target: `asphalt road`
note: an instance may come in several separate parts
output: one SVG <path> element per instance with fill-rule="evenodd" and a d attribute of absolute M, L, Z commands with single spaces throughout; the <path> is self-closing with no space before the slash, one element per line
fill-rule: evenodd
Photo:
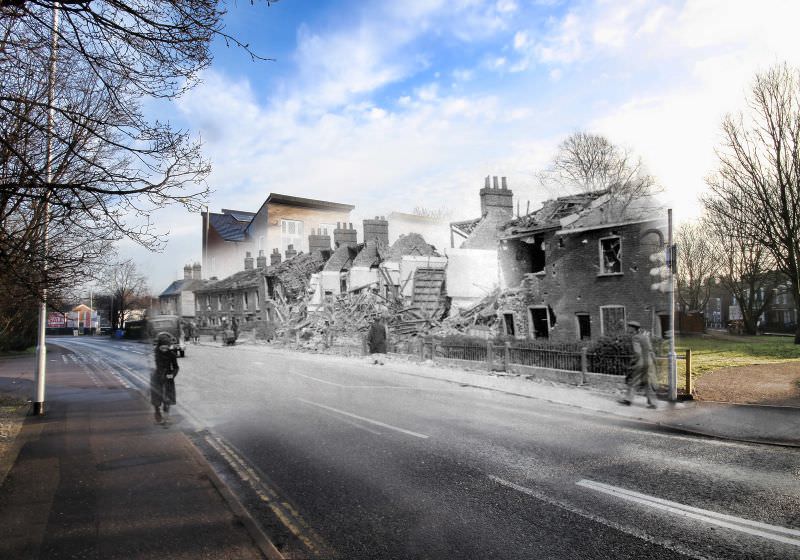
<path fill-rule="evenodd" d="M 462 386 L 414 374 L 414 368 L 372 365 L 366 361 L 289 352 L 256 346 L 223 347 L 191 346 L 179 362 L 177 422 L 194 439 L 288 557 L 477 559 L 580 558 L 800 558 L 800 453 L 793 449 L 691 437 L 662 431 L 634 422 L 518 396 Z M 75 359 L 113 370 L 133 388 L 143 388 L 152 362 L 148 345 L 88 338 L 50 340 L 77 353 Z"/>

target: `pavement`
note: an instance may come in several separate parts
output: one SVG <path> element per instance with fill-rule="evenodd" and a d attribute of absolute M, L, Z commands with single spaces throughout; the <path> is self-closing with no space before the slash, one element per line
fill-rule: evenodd
<path fill-rule="evenodd" d="M 17 457 L 0 488 L 0 558 L 29 559 L 217 559 L 222 560 L 281 559 L 277 550 L 177 425 L 165 427 L 154 422 L 151 408 L 138 392 L 125 388 L 114 375 L 68 366 L 67 361 L 53 360 L 49 369 L 46 415 L 27 418 L 18 438 Z M 471 371 L 428 363 L 416 363 L 399 356 L 388 356 L 385 369 L 523 396 L 612 415 L 682 433 L 766 444 L 800 447 L 800 412 L 797 408 L 698 402 L 660 402 L 657 410 L 646 409 L 644 396 L 638 396 L 631 407 L 618 404 L 619 394 L 531 379 L 521 376 Z M 33 356 L 0 359 L 0 391 L 28 398 L 33 392 Z M 322 361 L 365 359 L 318 355 Z M 50 359 L 62 350 L 51 346 Z"/>
<path fill-rule="evenodd" d="M 474 371 L 444 367 L 431 363 L 415 363 L 400 355 L 390 357 L 385 366 L 399 368 L 405 373 L 442 379 L 455 383 L 505 392 L 616 416 L 674 431 L 694 435 L 747 442 L 794 447 L 800 447 L 800 408 L 789 406 L 738 404 L 688 400 L 680 402 L 669 402 L 661 396 L 656 410 L 647 409 L 645 395 L 638 395 L 631 406 L 624 406 L 618 402 L 624 395 L 622 391 L 605 391 L 590 387 L 569 385 L 511 374 Z"/>
<path fill-rule="evenodd" d="M 17 457 L 0 488 L 0 558 L 16 559 L 180 559 L 249 560 L 281 557 L 198 451 L 176 425 L 164 427 L 154 422 L 152 407 L 135 391 L 125 388 L 114 376 L 49 359 L 45 416 L 28 416 L 17 439 Z M 32 395 L 34 357 L 0 359 L 0 391 L 28 398 Z M 48 358 L 59 357 L 59 348 L 49 347 Z"/>

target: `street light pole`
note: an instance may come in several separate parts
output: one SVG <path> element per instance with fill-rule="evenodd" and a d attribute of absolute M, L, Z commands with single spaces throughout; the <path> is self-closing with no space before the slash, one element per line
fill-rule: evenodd
<path fill-rule="evenodd" d="M 669 303 L 670 331 L 668 361 L 668 365 L 669 369 L 668 373 L 669 399 L 673 402 L 677 400 L 677 357 L 675 347 L 675 340 L 676 336 L 675 327 L 675 268 L 676 264 L 674 260 L 676 256 L 673 246 L 673 222 L 672 209 L 668 209 L 668 249 L 670 257 L 669 260 Z"/>
<path fill-rule="evenodd" d="M 53 179 L 52 170 L 55 84 L 58 41 L 59 9 L 59 3 L 55 2 L 53 6 L 52 13 L 51 44 L 48 77 L 48 105 L 47 128 L 46 157 L 46 189 L 44 201 L 43 233 L 42 238 L 42 254 L 43 258 L 42 269 L 44 281 L 40 306 L 37 342 L 37 365 L 35 379 L 35 389 L 36 393 L 33 400 L 33 415 L 44 415 L 45 401 L 46 371 L 46 353 L 47 295 L 46 279 L 47 273 L 49 210 L 50 187 Z"/>

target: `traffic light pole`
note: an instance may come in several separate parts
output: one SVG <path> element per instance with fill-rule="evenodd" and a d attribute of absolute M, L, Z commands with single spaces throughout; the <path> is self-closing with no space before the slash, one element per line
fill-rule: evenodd
<path fill-rule="evenodd" d="M 668 376 L 669 398 L 672 402 L 677 400 L 677 357 L 675 347 L 676 330 L 675 327 L 675 292 L 676 252 L 673 246 L 673 230 L 672 209 L 668 209 L 668 249 L 670 257 L 669 270 L 669 280 L 670 285 L 669 294 L 669 316 L 670 330 L 668 360 Z"/>

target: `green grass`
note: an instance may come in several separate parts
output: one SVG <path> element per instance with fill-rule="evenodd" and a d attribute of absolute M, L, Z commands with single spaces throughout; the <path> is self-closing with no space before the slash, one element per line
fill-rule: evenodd
<path fill-rule="evenodd" d="M 711 371 L 725 367 L 785 362 L 800 360 L 800 345 L 795 345 L 793 337 L 764 336 L 735 336 L 724 334 L 708 334 L 704 335 L 681 335 L 676 341 L 678 354 L 682 355 L 688 347 L 692 352 L 692 373 L 694 378 Z"/>

